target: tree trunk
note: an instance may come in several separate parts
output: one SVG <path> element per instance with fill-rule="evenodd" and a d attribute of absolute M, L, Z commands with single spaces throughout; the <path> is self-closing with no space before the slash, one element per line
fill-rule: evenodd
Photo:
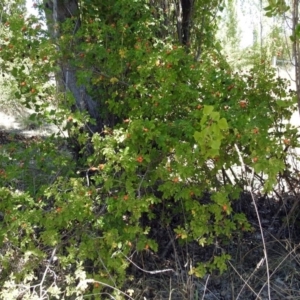
<path fill-rule="evenodd" d="M 298 109 L 300 115 L 300 53 L 299 40 L 299 36 L 296 35 L 296 28 L 298 24 L 299 20 L 299 1 L 295 0 L 293 2 L 292 18 L 292 22 L 293 42 L 293 52 L 295 64 L 295 71 L 296 91 L 297 93 Z"/>
<path fill-rule="evenodd" d="M 70 91 L 75 100 L 75 104 L 76 108 L 83 112 L 87 111 L 90 117 L 96 120 L 96 125 L 86 124 L 91 133 L 102 130 L 104 125 L 99 113 L 99 103 L 92 99 L 92 97 L 88 94 L 85 85 L 77 85 L 77 80 L 76 69 L 71 64 L 69 60 L 65 60 L 63 61 L 58 61 L 60 72 L 56 76 L 56 80 L 59 91 L 64 92 Z M 61 36 L 60 27 L 62 23 L 71 18 L 74 24 L 72 31 L 73 35 L 75 34 L 80 27 L 80 14 L 78 4 L 78 0 L 48 0 L 44 1 L 47 24 L 50 33 L 54 41 L 58 41 Z M 60 51 L 59 46 L 57 46 L 57 51 Z"/>
<path fill-rule="evenodd" d="M 183 44 L 187 46 L 189 46 L 190 42 L 190 33 L 191 21 L 193 5 L 194 0 L 181 0 L 182 12 L 182 26 L 181 39 Z"/>

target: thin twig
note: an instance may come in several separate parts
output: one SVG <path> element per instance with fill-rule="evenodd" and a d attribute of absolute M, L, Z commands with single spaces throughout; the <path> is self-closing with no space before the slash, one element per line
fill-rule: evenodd
<path fill-rule="evenodd" d="M 202 300 L 204 300 L 205 294 L 207 287 L 210 276 L 210 273 L 207 278 L 204 286 L 204 290 L 202 298 Z"/>
<path fill-rule="evenodd" d="M 116 291 L 117 291 L 123 295 L 127 297 L 131 300 L 135 300 L 133 298 L 124 292 L 119 289 L 112 286 L 106 283 L 92 279 L 87 279 L 80 283 L 83 283 L 81 284 L 90 283 L 97 283 L 106 287 L 108 287 Z M 84 298 L 87 297 L 93 296 L 91 295 L 93 294 L 89 294 L 87 295 L 83 295 Z"/>
<path fill-rule="evenodd" d="M 228 262 L 235 272 L 239 275 L 240 279 L 244 282 L 244 285 L 237 297 L 236 300 L 238 300 L 239 296 L 240 296 L 241 292 L 244 288 L 244 286 L 247 286 L 257 297 L 257 294 L 256 293 L 248 283 L 249 279 L 255 271 L 254 269 L 254 271 L 251 275 L 247 280 L 244 280 L 244 279 L 235 268 L 231 263 L 229 260 Z"/>
<path fill-rule="evenodd" d="M 39 282 L 40 290 L 40 298 L 43 299 L 42 295 L 43 293 L 43 284 L 46 278 L 46 276 L 50 267 L 51 264 L 54 259 L 57 248 L 58 247 L 55 247 L 52 252 L 51 256 L 48 262 L 47 266 L 45 270 L 42 278 L 40 284 Z"/>
<path fill-rule="evenodd" d="M 296 251 L 296 250 L 299 246 L 299 245 L 296 247 L 285 256 L 282 260 L 276 267 L 272 273 L 270 274 L 270 278 L 272 277 L 283 263 L 292 253 Z M 258 294 L 259 296 L 260 294 L 264 288 L 266 284 L 266 281 L 261 288 Z"/>
<path fill-rule="evenodd" d="M 170 287 L 169 300 L 173 299 L 172 298 L 172 294 L 174 290 L 173 288 L 172 290 L 172 285 L 171 276 L 170 279 Z"/>
<path fill-rule="evenodd" d="M 175 270 L 171 268 L 170 269 L 166 269 L 153 271 L 148 271 L 143 269 L 136 264 L 128 257 L 124 254 L 122 253 L 123 256 L 136 267 L 140 270 L 146 273 L 151 274 L 155 274 L 167 272 L 171 272 L 170 271 L 176 274 Z"/>

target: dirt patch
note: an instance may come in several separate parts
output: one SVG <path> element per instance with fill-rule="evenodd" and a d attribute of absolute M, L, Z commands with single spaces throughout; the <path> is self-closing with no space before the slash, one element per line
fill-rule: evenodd
<path fill-rule="evenodd" d="M 60 129 L 56 126 L 52 124 L 39 124 L 31 120 L 30 121 L 30 117 L 31 111 L 27 111 L 20 113 L 16 113 L 16 117 L 10 113 L 0 112 L 0 130 L 3 132 L 8 132 L 22 135 L 27 137 L 36 136 L 48 136 L 54 133 L 59 133 Z"/>

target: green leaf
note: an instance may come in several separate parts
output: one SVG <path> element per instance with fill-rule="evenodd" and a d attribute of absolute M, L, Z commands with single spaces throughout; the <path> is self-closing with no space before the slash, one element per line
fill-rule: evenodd
<path fill-rule="evenodd" d="M 273 17 L 275 15 L 273 11 L 269 11 L 264 15 L 268 17 Z"/>
<path fill-rule="evenodd" d="M 219 112 L 213 112 L 215 111 L 211 112 L 210 116 L 212 120 L 217 121 L 218 120 L 220 116 Z"/>
<path fill-rule="evenodd" d="M 295 30 L 295 34 L 299 39 L 300 35 L 300 24 L 297 24 Z"/>
<path fill-rule="evenodd" d="M 289 107 L 290 105 L 290 103 L 284 100 L 279 100 L 281 99 L 277 100 L 276 104 L 281 107 Z"/>
<path fill-rule="evenodd" d="M 201 133 L 202 132 L 197 132 L 197 130 L 194 134 L 194 138 L 197 143 L 198 141 L 198 144 L 201 144 L 202 142 L 202 137 L 203 137 Z"/>
<path fill-rule="evenodd" d="M 289 35 L 290 40 L 293 42 L 295 42 L 296 38 L 295 35 L 291 35 L 290 37 Z"/>
<path fill-rule="evenodd" d="M 212 149 L 220 149 L 221 143 L 221 141 L 219 140 L 212 140 L 210 145 Z"/>
<path fill-rule="evenodd" d="M 223 130 L 227 130 L 228 128 L 228 124 L 226 119 L 225 118 L 221 118 L 218 123 L 220 129 Z"/>
<path fill-rule="evenodd" d="M 210 115 L 213 111 L 214 107 L 212 106 L 205 105 L 203 109 L 203 114 L 206 115 Z"/>
<path fill-rule="evenodd" d="M 263 8 L 263 9 L 267 11 L 271 10 L 274 8 L 270 5 Z"/>

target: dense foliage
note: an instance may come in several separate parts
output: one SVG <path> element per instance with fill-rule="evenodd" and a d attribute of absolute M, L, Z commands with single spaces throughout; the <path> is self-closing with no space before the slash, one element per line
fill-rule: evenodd
<path fill-rule="evenodd" d="M 159 251 L 160 236 L 155 235 L 156 230 L 173 230 L 173 238 L 181 244 L 195 241 L 202 247 L 226 241 L 234 235 L 251 229 L 244 215 L 233 211 L 233 203 L 252 183 L 245 171 L 231 168 L 245 164 L 249 170 L 264 175 L 264 192 L 272 190 L 278 175 L 285 168 L 286 148 L 297 145 L 295 128 L 283 125 L 282 120 L 290 118 L 295 100 L 282 79 L 276 79 L 270 64 L 270 57 L 263 56 L 244 72 L 238 71 L 228 64 L 215 37 L 221 1 L 197 0 L 191 10 L 184 10 L 187 1 L 181 1 L 182 11 L 171 0 L 166 8 L 158 1 L 115 0 L 98 2 L 83 0 L 66 2 L 78 5 L 74 15 L 68 15 L 58 7 L 58 20 L 52 20 L 51 4 L 41 3 L 35 5 L 46 12 L 48 29 L 44 29 L 41 19 L 33 16 L 25 17 L 17 7 L 3 18 L 0 33 L 0 64 L 4 73 L 14 77 L 19 87 L 14 97 L 35 110 L 32 119 L 53 122 L 69 133 L 69 139 L 58 136 L 38 140 L 21 148 L 10 144 L 1 147 L 0 188 L 2 220 L 0 234 L 2 263 L 0 279 L 3 288 L 0 293 L 2 299 L 15 299 L 21 293 L 31 299 L 45 299 L 47 294 L 63 298 L 89 293 L 100 293 L 107 284 L 113 287 L 113 293 L 121 295 L 116 288 L 121 287 L 126 278 L 126 269 L 131 262 L 127 259 L 134 251 Z M 216 269 L 224 272 L 229 255 L 222 253 L 190 267 L 190 275 L 201 276 Z M 54 76 L 58 82 L 56 91 L 48 82 Z M 78 94 L 79 89 L 88 101 Z M 76 87 L 71 85 L 75 77 Z M 69 143 L 67 151 L 63 145 Z"/>

